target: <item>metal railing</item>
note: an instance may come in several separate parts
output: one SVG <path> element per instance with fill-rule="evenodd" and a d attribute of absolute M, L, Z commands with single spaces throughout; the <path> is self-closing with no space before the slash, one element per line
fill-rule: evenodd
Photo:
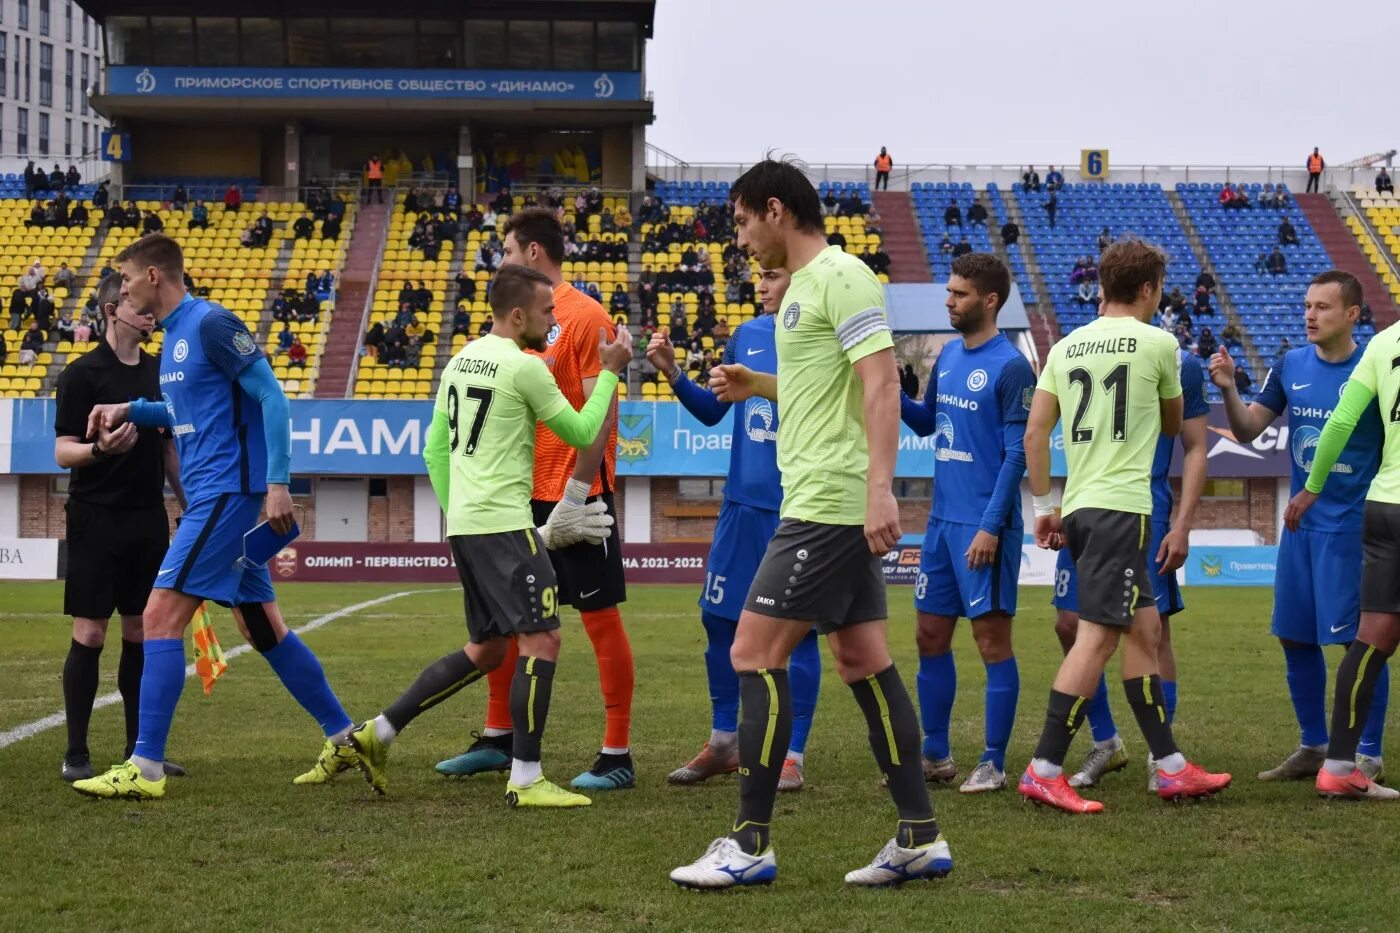
<path fill-rule="evenodd" d="M 25 168 L 32 159 L 37 168 L 43 169 L 46 173 L 51 172 L 54 163 L 58 163 L 65 174 L 70 164 L 78 169 L 83 184 L 94 184 L 110 176 L 110 163 L 102 161 L 100 152 L 95 150 L 79 155 L 42 154 L 33 153 L 26 155 L 10 153 L 0 153 L 0 174 L 14 174 L 22 177 Z"/>
<path fill-rule="evenodd" d="M 398 186 L 389 189 L 390 195 L 386 208 L 388 212 L 376 251 L 373 269 L 369 282 L 350 365 L 347 371 L 347 380 L 343 392 L 343 397 L 352 399 L 366 334 L 368 329 L 384 255 L 392 226 L 394 208 L 397 200 Z M 357 211 L 356 226 L 363 221 L 362 215 Z M 346 258 L 350 248 L 347 240 Z"/>

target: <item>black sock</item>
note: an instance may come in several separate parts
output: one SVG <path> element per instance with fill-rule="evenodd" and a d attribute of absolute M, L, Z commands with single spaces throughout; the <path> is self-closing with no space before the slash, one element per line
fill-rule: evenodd
<path fill-rule="evenodd" d="M 895 666 L 891 666 L 880 673 L 849 685 L 867 721 L 869 742 L 880 770 L 887 778 L 888 788 L 899 815 L 897 838 L 901 846 L 913 848 L 931 843 L 938 837 L 938 830 L 922 769 L 920 728 L 912 702 Z"/>
<path fill-rule="evenodd" d="M 1160 675 L 1124 679 L 1124 690 L 1153 758 L 1159 761 L 1178 752 L 1167 713 Z"/>
<path fill-rule="evenodd" d="M 1354 761 L 1360 736 L 1367 724 L 1377 679 L 1389 656 L 1373 646 L 1358 640 L 1352 642 L 1338 669 L 1327 758 L 1342 761 Z"/>
<path fill-rule="evenodd" d="M 73 639 L 63 668 L 62 681 L 68 738 L 68 744 L 65 757 L 70 760 L 88 756 L 89 752 L 87 743 L 89 724 L 98 685 L 99 659 L 103 646 L 90 647 Z"/>
<path fill-rule="evenodd" d="M 126 735 L 126 747 L 125 758 L 129 759 L 134 749 L 139 731 L 140 687 L 144 666 L 144 644 L 123 639 L 117 678 L 118 689 L 123 699 Z"/>
<path fill-rule="evenodd" d="M 1046 721 L 1033 758 L 1045 760 L 1056 766 L 1062 766 L 1070 745 L 1087 714 L 1088 698 L 1063 693 L 1052 688 L 1047 706 Z"/>
<path fill-rule="evenodd" d="M 523 655 L 518 658 L 516 673 L 511 683 L 509 699 L 513 725 L 512 757 L 521 761 L 540 761 L 542 740 L 550 704 L 553 679 L 557 663 Z"/>
<path fill-rule="evenodd" d="M 793 711 L 788 675 L 786 669 L 760 669 L 739 673 L 740 701 L 740 717 L 738 726 L 739 780 L 740 800 L 734 827 L 730 834 L 747 854 L 758 855 L 770 847 L 770 824 L 782 768 L 791 738 Z"/>
<path fill-rule="evenodd" d="M 445 655 L 425 668 L 414 683 L 397 699 L 383 710 L 383 714 L 396 731 L 400 731 L 421 713 L 443 701 L 482 676 L 481 672 L 466 655 L 464 651 L 458 650 Z"/>

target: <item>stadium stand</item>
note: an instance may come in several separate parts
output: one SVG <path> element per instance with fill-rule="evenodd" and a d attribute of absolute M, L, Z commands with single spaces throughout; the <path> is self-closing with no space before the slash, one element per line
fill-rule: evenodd
<path fill-rule="evenodd" d="M 337 290 L 334 286 L 328 289 L 318 287 L 316 291 L 320 305 L 319 315 L 311 321 L 293 320 L 287 326 L 306 348 L 307 355 L 303 366 L 295 366 L 278 347 L 278 337 L 282 328 L 272 317 L 270 300 L 262 321 L 266 335 L 265 348 L 277 376 L 290 398 L 310 398 L 314 393 L 327 336 L 336 305 Z M 314 232 L 310 238 L 296 239 L 291 228 L 293 221 L 302 214 L 303 205 L 291 205 L 285 225 L 276 231 L 274 242 L 281 238 L 284 253 L 290 243 L 290 256 L 285 261 L 286 269 L 280 290 L 306 292 L 308 275 L 330 275 L 338 286 L 354 228 L 358 205 L 347 202 L 341 233 L 336 240 L 327 240 L 321 237 L 322 220 L 313 221 Z"/>
<path fill-rule="evenodd" d="M 970 183 L 916 183 L 910 188 L 913 203 L 934 280 L 946 281 L 950 275 L 954 248 L 965 238 L 973 252 L 994 252 L 987 223 L 975 224 L 968 219 L 968 212 L 972 205 L 980 202 L 980 195 Z M 945 214 L 950 204 L 957 206 L 961 224 L 953 227 L 945 223 Z M 946 252 L 941 245 L 946 235 L 949 241 Z"/>
<path fill-rule="evenodd" d="M 1360 247 L 1375 270 L 1388 293 L 1392 304 L 1400 305 L 1400 275 L 1395 271 L 1400 265 L 1400 198 L 1392 193 L 1378 193 L 1370 185 L 1355 185 L 1351 190 L 1352 201 L 1360 207 L 1362 217 L 1348 215 L 1345 219 L 1347 227 L 1357 239 Z"/>

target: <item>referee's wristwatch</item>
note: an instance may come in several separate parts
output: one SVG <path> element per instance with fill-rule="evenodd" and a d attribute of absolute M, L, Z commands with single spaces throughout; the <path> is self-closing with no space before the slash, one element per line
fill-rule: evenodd
<path fill-rule="evenodd" d="M 92 455 L 97 462 L 109 460 L 110 454 L 100 448 L 99 442 L 95 441 L 91 445 L 91 451 Z"/>

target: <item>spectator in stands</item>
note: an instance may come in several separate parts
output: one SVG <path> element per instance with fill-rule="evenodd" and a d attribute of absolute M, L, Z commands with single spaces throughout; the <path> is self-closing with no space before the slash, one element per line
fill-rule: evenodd
<path fill-rule="evenodd" d="M 142 231 L 143 235 L 155 233 L 159 233 L 163 231 L 163 222 L 158 214 L 153 210 L 147 212 L 142 225 Z"/>
<path fill-rule="evenodd" d="M 1044 205 L 1047 215 L 1049 225 L 1051 229 L 1055 229 L 1057 209 L 1058 207 L 1057 196 L 1055 192 L 1050 192 L 1049 196 Z"/>
<path fill-rule="evenodd" d="M 945 228 L 950 229 L 955 226 L 962 230 L 962 216 L 960 208 L 955 201 L 950 201 L 948 206 L 945 210 L 944 215 Z"/>
<path fill-rule="evenodd" d="M 613 312 L 625 315 L 630 315 L 631 299 L 624 288 L 617 288 L 613 293 L 610 302 L 610 307 Z"/>
<path fill-rule="evenodd" d="M 48 219 L 45 205 L 40 201 L 35 201 L 32 206 L 29 218 L 25 221 L 25 227 L 33 227 L 42 228 L 48 226 Z"/>
<path fill-rule="evenodd" d="M 86 316 L 76 319 L 72 339 L 74 343 L 83 344 L 89 342 L 92 338 L 92 328 Z M 3 358 L 3 351 L 0 349 L 0 358 Z"/>
<path fill-rule="evenodd" d="M 30 312 L 34 320 L 46 336 L 52 327 L 52 323 L 55 312 L 55 304 L 48 289 L 41 285 L 36 292 L 30 308 Z"/>
<path fill-rule="evenodd" d="M 1299 241 L 1296 230 L 1291 223 L 1288 217 L 1284 216 L 1278 228 L 1277 233 L 1279 245 L 1298 245 Z"/>
<path fill-rule="evenodd" d="M 1235 206 L 1236 194 L 1233 185 L 1227 182 L 1221 189 L 1217 199 L 1220 206 L 1225 209 L 1229 209 Z"/>
<path fill-rule="evenodd" d="M 1018 225 L 1012 221 L 1008 220 L 1001 228 L 1000 234 L 1004 244 L 1008 247 L 1014 245 L 1019 241 L 1020 229 Z"/>
<path fill-rule="evenodd" d="M 1096 283 L 1087 279 L 1084 279 L 1079 282 L 1074 300 L 1081 305 L 1090 305 L 1097 307 L 1099 303 Z"/>
<path fill-rule="evenodd" d="M 1267 269 L 1271 274 L 1276 275 L 1285 274 L 1287 271 L 1287 265 L 1286 260 L 1280 249 L 1276 246 L 1268 257 L 1266 264 Z"/>
<path fill-rule="evenodd" d="M 189 230 L 202 229 L 206 229 L 209 225 L 209 214 L 208 207 L 202 199 L 197 200 L 190 213 L 190 218 L 187 225 Z"/>
<path fill-rule="evenodd" d="M 1199 317 L 1208 316 L 1214 316 L 1214 308 L 1211 301 L 1211 293 L 1202 288 L 1198 288 L 1195 293 L 1194 300 L 1195 316 Z"/>
<path fill-rule="evenodd" d="M 335 276 L 333 272 L 329 270 L 323 270 L 319 278 L 317 290 L 318 293 L 328 295 L 335 291 Z"/>
<path fill-rule="evenodd" d="M 1394 185 L 1390 175 L 1386 167 L 1383 164 L 1379 169 L 1375 181 L 1375 187 L 1378 194 L 1394 194 Z"/>
<path fill-rule="evenodd" d="M 839 208 L 839 214 L 843 216 L 863 216 L 866 210 L 866 205 L 861 199 L 858 191 L 852 190 L 847 197 L 843 199 Z"/>
<path fill-rule="evenodd" d="M 451 333 L 455 336 L 459 334 L 464 335 L 468 335 L 470 326 L 470 315 L 464 305 L 458 304 L 453 314 Z"/>
<path fill-rule="evenodd" d="M 288 323 L 284 323 L 282 329 L 278 334 L 278 343 L 276 351 L 276 355 L 280 355 L 286 353 L 290 348 L 294 341 L 294 335 Z"/>
<path fill-rule="evenodd" d="M 70 164 L 65 176 L 65 186 L 70 189 L 79 187 L 81 184 L 81 175 L 74 164 Z"/>
<path fill-rule="evenodd" d="M 684 343 L 689 339 L 689 335 L 684 302 L 677 300 L 672 305 L 669 332 L 673 342 L 677 344 Z"/>
<path fill-rule="evenodd" d="M 1249 374 L 1246 366 L 1237 365 L 1235 369 L 1235 374 L 1234 378 L 1237 391 L 1240 395 L 1247 396 L 1252 394 L 1252 379 Z"/>
<path fill-rule="evenodd" d="M 76 203 L 69 217 L 68 226 L 75 228 L 85 228 L 89 222 L 89 212 L 84 202 L 81 201 Z"/>
<path fill-rule="evenodd" d="M 1028 166 L 1022 177 L 1023 192 L 1028 193 L 1032 191 L 1041 192 L 1041 180 L 1039 175 L 1035 170 L 1033 166 Z"/>
<path fill-rule="evenodd" d="M 1258 200 L 1259 206 L 1265 208 L 1275 208 L 1279 207 L 1278 196 L 1272 183 L 1266 183 L 1261 191 Z"/>
<path fill-rule="evenodd" d="M 1218 348 L 1218 344 L 1216 339 L 1209 327 L 1203 327 L 1198 341 L 1196 353 L 1201 359 L 1206 360 L 1215 353 Z"/>
<path fill-rule="evenodd" d="M 888 254 L 880 247 L 877 247 L 861 257 L 871 269 L 874 272 L 878 275 L 888 273 L 891 264 L 891 260 Z"/>
<path fill-rule="evenodd" d="M 287 292 L 284 288 L 273 301 L 270 308 L 274 320 L 285 324 L 294 318 L 292 303 Z"/>
<path fill-rule="evenodd" d="M 502 188 L 490 204 L 491 207 L 495 214 L 499 215 L 509 215 L 513 209 L 513 200 L 511 196 L 509 188 Z"/>
<path fill-rule="evenodd" d="M 371 355 L 378 359 L 382 351 L 385 340 L 385 329 L 382 322 L 376 322 L 369 330 L 366 334 L 364 340 L 365 345 L 370 351 Z"/>
<path fill-rule="evenodd" d="M 319 322 L 320 302 L 315 293 L 303 292 L 296 307 L 297 319 L 301 322 Z"/>
<path fill-rule="evenodd" d="M 1179 287 L 1174 287 L 1171 292 L 1165 295 L 1163 299 L 1163 305 L 1178 313 L 1185 309 L 1187 301 L 1186 297 Z"/>
<path fill-rule="evenodd" d="M 75 327 L 75 323 L 72 316 L 72 311 L 69 310 L 62 313 L 58 321 L 55 322 L 55 329 L 58 336 L 58 340 L 72 342 L 74 338 Z"/>
<path fill-rule="evenodd" d="M 337 241 L 342 227 L 342 220 L 340 215 L 336 214 L 330 214 L 322 223 L 321 231 L 323 240 Z"/>
<path fill-rule="evenodd" d="M 919 382 L 916 374 L 911 364 L 906 363 L 899 370 L 899 381 L 902 393 L 911 398 L 917 398 L 918 394 Z"/>
<path fill-rule="evenodd" d="M 44 342 L 44 335 L 40 330 L 37 321 L 31 321 L 29 328 L 24 334 L 21 343 L 19 361 L 21 365 L 36 365 L 38 353 L 43 352 Z"/>
<path fill-rule="evenodd" d="M 486 315 L 478 327 L 478 336 L 484 336 L 490 333 L 492 329 L 494 320 L 492 315 Z"/>
<path fill-rule="evenodd" d="M 310 239 L 314 229 L 314 221 L 309 211 L 305 211 L 293 224 L 293 234 L 295 239 Z"/>
<path fill-rule="evenodd" d="M 822 200 L 823 214 L 827 216 L 835 216 L 839 203 L 835 190 L 829 188 Z"/>
<path fill-rule="evenodd" d="M 1261 252 L 1257 255 L 1253 265 L 1253 269 L 1256 274 L 1266 274 L 1268 271 L 1268 263 L 1271 256 L 1265 252 Z"/>
<path fill-rule="evenodd" d="M 1174 333 L 1179 319 L 1177 312 L 1169 305 L 1161 311 L 1160 316 L 1159 325 L 1161 329 L 1170 333 Z"/>
<path fill-rule="evenodd" d="M 460 222 L 462 201 L 460 193 L 455 184 L 451 184 L 443 196 L 442 203 L 443 210 L 449 215 Z"/>
<path fill-rule="evenodd" d="M 888 181 L 893 162 L 887 151 L 886 147 L 882 146 L 873 163 L 876 173 L 875 181 L 873 190 L 881 190 L 882 183 L 884 190 L 888 190 Z"/>
<path fill-rule="evenodd" d="M 259 216 L 254 222 L 254 226 L 256 234 L 256 245 L 260 247 L 264 247 L 268 246 L 273 234 L 273 225 L 267 211 L 263 210 Z"/>
<path fill-rule="evenodd" d="M 875 236 L 879 236 L 883 233 L 882 226 L 882 221 L 880 215 L 874 210 L 873 206 L 866 216 L 865 227 L 867 234 Z M 987 218 L 985 208 L 981 208 L 981 214 L 984 226 Z M 974 203 L 973 208 L 980 208 L 979 204 Z M 969 211 L 969 219 L 971 219 L 971 208 Z"/>
<path fill-rule="evenodd" d="M 257 233 L 255 223 L 250 222 L 241 233 L 239 239 L 242 246 L 246 248 L 254 248 L 257 244 Z"/>
<path fill-rule="evenodd" d="M 406 329 L 416 323 L 417 319 L 411 303 L 407 301 L 400 302 L 399 308 L 393 320 L 393 327 Z"/>
<path fill-rule="evenodd" d="M 952 251 L 953 258 L 956 259 L 964 255 L 970 254 L 973 250 L 971 245 L 964 235 L 955 246 Z"/>
<path fill-rule="evenodd" d="M 1203 268 L 1196 279 L 1195 284 L 1195 288 L 1204 288 L 1209 292 L 1214 293 L 1217 284 L 1215 278 L 1208 268 Z"/>
<path fill-rule="evenodd" d="M 478 248 L 474 267 L 475 271 L 485 271 L 493 274 L 499 266 L 500 254 L 489 241 L 484 243 Z"/>
<path fill-rule="evenodd" d="M 1046 186 L 1049 191 L 1058 191 L 1063 187 L 1064 181 L 1062 173 L 1057 170 L 1055 166 L 1051 165 L 1045 178 Z"/>
<path fill-rule="evenodd" d="M 49 176 L 49 186 L 51 191 L 62 191 L 64 187 L 66 175 L 57 162 Z"/>
<path fill-rule="evenodd" d="M 307 361 L 307 350 L 305 346 L 302 342 L 300 336 L 295 336 L 290 346 L 287 350 L 288 362 L 289 366 L 304 367 Z"/>
<path fill-rule="evenodd" d="M 182 182 L 176 186 L 171 199 L 171 203 L 174 208 L 178 210 L 184 210 L 188 202 L 188 196 L 187 191 Z"/>
<path fill-rule="evenodd" d="M 61 288 L 72 289 L 76 283 L 76 275 L 66 262 L 61 262 L 59 269 L 56 271 L 53 284 L 55 288 Z"/>
<path fill-rule="evenodd" d="M 1308 180 L 1305 193 L 1320 193 L 1320 177 L 1325 168 L 1325 160 L 1320 154 L 1318 146 L 1313 151 L 1307 158 L 1305 164 L 1308 174 Z"/>
<path fill-rule="evenodd" d="M 715 325 L 717 324 L 717 318 L 713 304 L 707 306 L 703 305 L 698 308 L 696 318 L 691 332 L 694 337 L 709 337 L 713 338 Z"/>
<path fill-rule="evenodd" d="M 1369 303 L 1363 302 L 1360 308 L 1360 312 L 1358 322 L 1361 325 L 1368 326 L 1374 328 L 1374 313 Z"/>
<path fill-rule="evenodd" d="M 986 208 L 979 201 L 974 201 L 967 211 L 967 219 L 971 225 L 985 227 L 987 223 L 988 215 Z M 867 222 L 867 233 L 870 229 L 869 224 Z"/>
<path fill-rule="evenodd" d="M 320 291 L 319 287 L 320 279 L 316 272 L 312 271 L 308 271 L 304 284 L 304 291 L 308 293 L 316 293 Z"/>
<path fill-rule="evenodd" d="M 458 293 L 457 302 L 469 302 L 474 300 L 477 288 L 475 280 L 471 273 L 464 269 L 455 277 Z"/>
<path fill-rule="evenodd" d="M 489 205 L 482 217 L 481 228 L 484 231 L 493 231 L 497 229 L 499 219 L 497 213 Z"/>
<path fill-rule="evenodd" d="M 395 339 L 386 346 L 380 357 L 380 362 L 388 366 L 396 368 L 402 368 L 406 365 L 407 357 L 403 339 Z"/>
<path fill-rule="evenodd" d="M 586 214 L 592 214 L 600 213 L 604 204 L 604 199 L 597 185 L 589 187 L 586 197 Z"/>
<path fill-rule="evenodd" d="M 105 210 L 109 202 L 109 191 L 107 181 L 103 180 L 98 185 L 91 199 L 94 208 Z"/>
<path fill-rule="evenodd" d="M 421 246 L 425 259 L 431 261 L 437 261 L 440 250 L 440 244 L 436 229 L 430 224 L 424 234 Z"/>
<path fill-rule="evenodd" d="M 1113 239 L 1109 226 L 1104 226 L 1098 236 L 1096 243 L 1097 248 L 1101 254 L 1107 248 L 1112 245 Z"/>
<path fill-rule="evenodd" d="M 0 330 L 0 364 L 3 364 L 7 362 L 8 344 L 3 330 Z"/>
<path fill-rule="evenodd" d="M 33 197 L 36 192 L 47 188 L 47 177 L 43 175 L 42 170 L 37 169 L 32 159 L 27 162 L 23 175 L 26 197 Z"/>
<path fill-rule="evenodd" d="M 241 191 L 236 184 L 230 184 L 224 195 L 223 202 L 227 211 L 239 211 L 242 201 L 242 195 Z"/>
<path fill-rule="evenodd" d="M 954 244 L 949 235 L 945 232 L 939 242 L 939 250 L 942 255 L 951 255 L 954 248 Z"/>

